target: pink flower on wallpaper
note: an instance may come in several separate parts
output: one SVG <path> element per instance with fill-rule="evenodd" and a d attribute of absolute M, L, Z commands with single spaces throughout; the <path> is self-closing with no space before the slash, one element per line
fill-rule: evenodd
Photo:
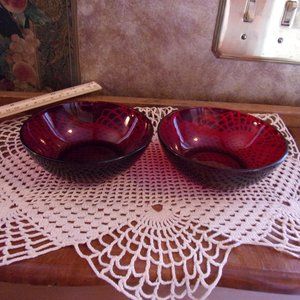
<path fill-rule="evenodd" d="M 16 88 L 24 89 L 24 83 L 34 86 L 38 86 L 38 76 L 36 70 L 36 62 L 35 64 L 36 57 L 36 53 L 37 49 L 40 44 L 39 40 L 35 36 L 32 30 L 28 29 L 22 29 L 23 38 L 19 37 L 16 33 L 11 36 L 11 42 L 9 46 L 9 50 L 6 56 L 6 62 L 11 66 L 12 74 L 16 78 L 15 84 Z"/>
<path fill-rule="evenodd" d="M 27 63 L 21 61 L 14 64 L 13 67 L 12 71 L 14 76 L 16 77 L 16 79 L 22 82 L 26 82 L 31 84 L 34 85 L 37 83 L 37 74 L 33 67 Z"/>
<path fill-rule="evenodd" d="M 0 0 L 0 2 L 9 12 L 16 13 L 22 13 L 25 9 L 27 5 L 27 0 Z"/>

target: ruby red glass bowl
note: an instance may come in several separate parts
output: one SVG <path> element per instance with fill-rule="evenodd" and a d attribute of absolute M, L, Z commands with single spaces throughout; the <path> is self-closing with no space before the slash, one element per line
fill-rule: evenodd
<path fill-rule="evenodd" d="M 20 137 L 23 144 L 33 158 L 45 168 L 50 171 L 59 175 L 77 178 L 81 176 L 96 175 L 112 175 L 130 166 L 141 154 L 150 142 L 153 134 L 153 128 L 150 121 L 141 113 L 134 109 L 121 105 L 99 102 L 72 102 L 55 106 L 40 112 L 29 118 L 23 125 L 20 132 Z"/>
<path fill-rule="evenodd" d="M 239 186 L 255 182 L 270 172 L 284 160 L 288 153 L 287 144 L 282 135 L 272 126 L 253 116 L 235 111 L 213 108 L 205 108 L 201 107 L 176 111 L 163 118 L 159 125 L 158 134 L 161 143 L 166 154 L 176 166 L 186 174 L 206 185 L 210 185 L 218 187 L 235 186 Z"/>

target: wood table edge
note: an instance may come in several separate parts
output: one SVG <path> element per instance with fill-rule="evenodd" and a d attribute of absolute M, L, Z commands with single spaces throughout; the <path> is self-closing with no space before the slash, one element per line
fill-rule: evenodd
<path fill-rule="evenodd" d="M 171 106 L 183 108 L 192 107 L 198 107 L 202 106 L 207 107 L 213 107 L 238 110 L 243 112 L 256 113 L 277 113 L 283 116 L 289 117 L 287 125 L 292 126 L 300 126 L 300 107 L 292 106 L 286 106 L 265 104 L 247 103 L 226 102 L 206 101 L 183 99 L 171 99 L 149 98 L 130 97 L 114 96 L 109 96 L 101 95 L 97 92 L 86 95 L 77 97 L 63 101 L 65 102 L 77 100 L 86 101 L 100 101 L 131 105 L 132 106 Z M 19 101 L 43 94 L 44 93 L 26 92 L 0 92 L 0 105 Z"/>

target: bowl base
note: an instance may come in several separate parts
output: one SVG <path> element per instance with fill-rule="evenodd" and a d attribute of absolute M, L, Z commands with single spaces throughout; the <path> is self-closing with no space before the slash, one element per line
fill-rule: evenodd
<path fill-rule="evenodd" d="M 270 167 L 259 172 L 246 171 L 240 174 L 232 173 L 232 164 L 238 164 L 241 170 L 243 165 L 239 159 L 229 154 L 220 152 L 218 151 L 213 160 L 210 156 L 216 154 L 215 152 L 194 151 L 189 153 L 190 157 L 184 156 L 189 159 L 185 160 L 175 155 L 163 146 L 163 150 L 169 159 L 177 169 L 181 171 L 185 176 L 197 184 L 200 184 L 204 187 L 222 190 L 228 190 L 239 189 L 256 183 L 275 169 L 274 167 Z M 211 166 L 217 162 L 215 160 L 217 157 L 221 159 L 226 159 L 227 169 L 222 162 L 222 169 Z M 201 159 L 201 167 L 199 167 L 199 159 Z M 202 161 L 206 159 L 207 164 Z M 227 166 L 231 164 L 231 168 Z"/>
<path fill-rule="evenodd" d="M 97 161 L 114 159 L 123 155 L 122 151 L 115 145 L 111 143 L 107 142 L 97 141 L 89 141 L 87 142 L 82 142 L 75 144 L 63 150 L 59 155 L 58 159 L 64 161 L 72 162 L 91 163 Z"/>
<path fill-rule="evenodd" d="M 187 158 L 191 159 L 209 167 L 213 167 L 221 169 L 245 169 L 246 167 L 242 161 L 236 156 L 230 153 L 227 153 L 223 151 L 221 151 L 217 149 L 204 149 L 200 148 L 202 149 L 195 149 L 191 151 L 189 151 L 183 155 Z"/>

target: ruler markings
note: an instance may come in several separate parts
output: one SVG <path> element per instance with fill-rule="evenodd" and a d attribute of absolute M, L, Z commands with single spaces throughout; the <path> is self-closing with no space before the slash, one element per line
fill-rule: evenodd
<path fill-rule="evenodd" d="M 0 118 L 3 118 L 9 116 L 32 109 L 53 103 L 70 98 L 100 90 L 103 88 L 95 82 L 91 82 L 84 84 L 80 85 L 53 92 L 43 95 L 24 100 L 6 105 L 0 106 Z"/>

